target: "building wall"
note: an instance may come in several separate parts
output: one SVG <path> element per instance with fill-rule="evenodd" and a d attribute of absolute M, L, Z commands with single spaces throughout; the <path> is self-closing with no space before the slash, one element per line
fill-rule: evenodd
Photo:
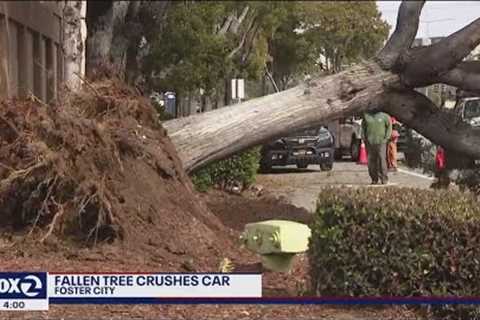
<path fill-rule="evenodd" d="M 17 96 L 22 97 L 32 94 L 46 102 L 56 98 L 62 75 L 61 43 L 62 39 L 61 14 L 59 2 L 37 1 L 0 1 L 0 97 L 12 97 Z"/>

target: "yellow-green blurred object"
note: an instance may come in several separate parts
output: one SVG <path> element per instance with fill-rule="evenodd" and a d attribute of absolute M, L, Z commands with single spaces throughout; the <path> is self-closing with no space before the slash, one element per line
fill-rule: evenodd
<path fill-rule="evenodd" d="M 226 258 L 224 258 L 220 263 L 219 268 L 219 272 L 225 273 L 229 273 L 233 272 L 235 268 L 233 263 L 230 259 Z"/>
<path fill-rule="evenodd" d="M 244 245 L 250 250 L 262 255 L 262 262 L 265 267 L 271 270 L 285 272 L 289 270 L 292 264 L 293 258 L 296 253 L 305 252 L 308 248 L 308 242 L 311 232 L 307 225 L 291 221 L 281 220 L 269 220 L 260 222 L 247 224 L 241 238 Z"/>
<path fill-rule="evenodd" d="M 297 253 L 306 251 L 308 248 L 308 240 L 311 234 L 309 227 L 307 225 L 291 221 L 281 220 L 270 220 L 261 222 L 246 224 L 244 232 L 241 237 L 247 248 L 260 254 L 283 253 Z"/>

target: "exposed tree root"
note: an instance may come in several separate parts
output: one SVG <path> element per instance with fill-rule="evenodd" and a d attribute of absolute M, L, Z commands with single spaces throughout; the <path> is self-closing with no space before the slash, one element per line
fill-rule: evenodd
<path fill-rule="evenodd" d="M 25 169 L 17 170 L 12 172 L 7 178 L 0 181 L 0 193 L 10 188 L 13 183 L 17 180 L 22 179 L 24 179 L 34 171 L 46 167 L 51 163 L 52 159 L 47 159 L 45 160 L 40 162 Z"/>
<path fill-rule="evenodd" d="M 48 202 L 50 199 L 53 189 L 57 183 L 58 175 L 53 178 L 49 179 L 38 184 L 36 191 L 33 193 L 38 193 L 42 185 L 47 185 L 48 189 L 45 198 L 42 203 L 40 210 L 39 210 L 31 228 L 29 234 L 28 232 L 27 237 L 31 235 L 37 225 L 39 220 L 42 215 L 48 215 L 50 212 Z M 52 201 L 54 201 L 53 198 Z M 22 214 L 23 216 L 23 211 Z"/>
<path fill-rule="evenodd" d="M 56 202 L 52 197 L 52 202 L 54 203 L 57 208 L 57 210 L 52 219 L 51 223 L 49 224 L 47 233 L 40 239 L 40 242 L 43 243 L 52 233 L 55 227 L 57 220 L 63 216 L 64 212 L 64 207 Z"/>

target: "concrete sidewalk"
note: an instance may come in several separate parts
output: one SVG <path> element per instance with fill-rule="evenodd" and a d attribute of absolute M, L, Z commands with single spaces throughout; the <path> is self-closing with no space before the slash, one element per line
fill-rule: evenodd
<path fill-rule="evenodd" d="M 362 187 L 384 187 L 382 186 L 371 186 L 366 166 L 347 161 L 336 162 L 332 171 L 328 172 L 323 172 L 319 170 L 318 166 L 311 166 L 307 169 L 298 169 L 294 166 L 282 167 L 272 169 L 272 173 L 259 175 L 257 179 L 257 183 L 265 187 L 271 192 L 276 195 L 285 197 L 288 201 L 294 205 L 305 208 L 311 211 L 315 210 L 316 199 L 321 189 L 327 186 Z M 422 189 L 429 188 L 435 178 L 401 167 L 398 172 L 389 172 L 390 186 L 418 188 Z"/>

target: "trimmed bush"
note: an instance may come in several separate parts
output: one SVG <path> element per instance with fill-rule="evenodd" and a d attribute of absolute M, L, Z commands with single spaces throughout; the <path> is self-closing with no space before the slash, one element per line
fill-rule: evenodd
<path fill-rule="evenodd" d="M 312 289 L 319 295 L 352 296 L 480 296 L 480 212 L 479 203 L 470 195 L 458 192 L 435 190 L 424 190 L 401 188 L 369 188 L 359 189 L 343 188 L 330 188 L 322 192 L 319 197 L 314 221 L 311 226 L 312 230 L 309 252 L 311 268 Z M 445 306 L 432 309 L 435 315 L 444 317 L 450 315 L 467 319 L 477 316 L 478 309 L 473 306 Z"/>
<path fill-rule="evenodd" d="M 459 173 L 458 177 L 456 178 L 455 182 L 460 188 L 460 190 L 464 191 L 468 190 L 476 194 L 476 195 L 480 195 L 480 170 L 478 169 L 466 169 L 464 170 L 460 170 Z"/>
<path fill-rule="evenodd" d="M 260 155 L 259 148 L 254 148 L 244 152 L 233 156 L 224 160 L 218 161 L 211 164 L 206 167 L 199 170 L 192 175 L 192 181 L 198 191 L 205 192 L 209 188 L 215 185 L 222 189 L 227 189 L 233 186 L 239 186 L 240 188 L 244 188 L 255 182 L 256 173 L 259 167 Z"/>

